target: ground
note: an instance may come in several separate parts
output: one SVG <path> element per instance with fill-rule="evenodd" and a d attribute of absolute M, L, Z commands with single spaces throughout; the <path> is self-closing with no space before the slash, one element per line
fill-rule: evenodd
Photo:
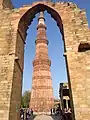
<path fill-rule="evenodd" d="M 58 116 L 52 115 L 54 116 L 46 115 L 39 115 L 35 117 L 34 120 L 61 120 L 60 116 Z M 32 118 L 32 120 L 33 120 L 33 119 Z"/>

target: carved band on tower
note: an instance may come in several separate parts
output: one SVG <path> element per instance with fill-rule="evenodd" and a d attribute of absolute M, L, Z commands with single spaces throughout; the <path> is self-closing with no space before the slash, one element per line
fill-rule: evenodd
<path fill-rule="evenodd" d="M 53 107 L 54 101 L 52 85 L 52 81 L 50 69 L 51 64 L 51 60 L 49 60 L 48 53 L 48 41 L 46 36 L 46 32 L 47 26 L 46 28 L 44 14 L 43 12 L 40 12 L 40 15 L 38 19 L 37 32 L 37 37 L 35 42 L 36 46 L 36 50 L 35 59 L 33 61 L 33 68 L 32 85 L 31 97 L 30 104 L 30 108 L 34 109 L 33 110 L 33 111 L 42 112 L 49 112 L 52 107 Z"/>

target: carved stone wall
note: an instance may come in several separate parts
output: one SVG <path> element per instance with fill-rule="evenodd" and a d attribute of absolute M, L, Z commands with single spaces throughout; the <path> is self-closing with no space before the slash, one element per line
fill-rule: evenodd
<path fill-rule="evenodd" d="M 64 40 L 65 49 L 65 53 L 64 54 L 66 59 L 68 75 L 68 80 L 70 88 L 70 92 L 72 99 L 73 120 L 89 120 L 90 112 L 90 30 L 88 27 L 88 25 L 85 14 L 85 10 L 83 10 L 79 9 L 76 5 L 72 3 L 68 3 L 60 2 L 54 4 L 50 2 L 37 2 L 30 5 L 24 6 L 20 8 L 16 9 L 8 10 L 10 9 L 4 9 L 0 10 L 0 119 L 5 120 L 15 120 L 19 120 L 18 116 L 20 105 L 21 96 L 22 82 L 23 64 L 23 60 L 24 44 L 26 36 L 26 32 L 34 17 L 36 13 L 40 11 L 41 10 L 47 10 L 56 21 L 58 26 L 60 29 L 62 35 L 62 39 Z M 2 1 L 0 1 L 1 5 Z M 2 7 L 0 4 L 0 8 Z"/>

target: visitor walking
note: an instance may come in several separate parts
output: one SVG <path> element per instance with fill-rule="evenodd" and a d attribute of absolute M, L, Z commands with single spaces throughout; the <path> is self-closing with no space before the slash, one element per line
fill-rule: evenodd
<path fill-rule="evenodd" d="M 53 112 L 51 107 L 51 114 L 52 116 L 52 112 Z"/>
<path fill-rule="evenodd" d="M 24 120 L 24 111 L 21 107 L 20 112 L 20 119 L 23 120 Z"/>
<path fill-rule="evenodd" d="M 55 115 L 55 108 L 53 108 L 53 112 Z"/>
<path fill-rule="evenodd" d="M 31 110 L 28 108 L 26 111 L 26 120 L 30 120 Z"/>
<path fill-rule="evenodd" d="M 33 116 L 33 111 L 31 107 L 31 113 Z"/>

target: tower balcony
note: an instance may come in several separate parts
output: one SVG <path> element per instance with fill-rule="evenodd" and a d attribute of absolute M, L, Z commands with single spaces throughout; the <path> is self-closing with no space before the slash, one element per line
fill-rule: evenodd
<path fill-rule="evenodd" d="M 51 66 L 51 60 L 47 59 L 35 59 L 33 62 L 33 66 L 40 65 L 47 65 Z"/>
<path fill-rule="evenodd" d="M 44 28 L 46 31 L 47 28 L 45 24 L 40 23 L 40 24 L 37 25 L 37 30 L 40 28 Z"/>
<path fill-rule="evenodd" d="M 35 41 L 36 46 L 38 43 L 44 43 L 48 45 L 48 43 L 49 43 L 47 39 L 42 39 L 44 38 L 40 39 L 42 38 L 38 39 Z"/>

